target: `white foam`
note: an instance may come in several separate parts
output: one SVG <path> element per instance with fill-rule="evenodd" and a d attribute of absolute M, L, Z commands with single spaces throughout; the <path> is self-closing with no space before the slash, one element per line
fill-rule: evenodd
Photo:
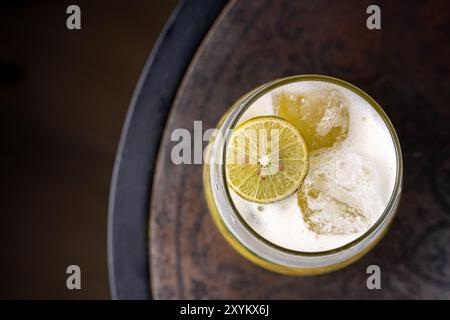
<path fill-rule="evenodd" d="M 311 158 L 310 170 L 305 181 L 305 186 L 314 181 L 319 173 L 326 174 L 328 183 L 326 198 L 311 199 L 309 204 L 313 209 L 322 210 L 321 214 L 315 215 L 313 222 L 328 226 L 336 225 L 341 232 L 327 232 L 326 228 L 320 233 L 312 231 L 305 222 L 295 195 L 274 204 L 262 205 L 246 201 L 230 190 L 233 201 L 244 220 L 258 233 L 269 241 L 286 248 L 299 251 L 314 252 L 333 249 L 342 246 L 363 234 L 376 222 L 383 212 L 393 191 L 396 173 L 396 157 L 394 144 L 384 121 L 368 102 L 355 93 L 345 88 L 325 82 L 317 81 L 304 81 L 286 85 L 275 90 L 306 94 L 312 90 L 323 89 L 335 89 L 349 100 L 349 125 L 348 136 L 340 145 Z M 271 97 L 271 92 L 259 98 L 244 114 L 238 122 L 260 115 L 275 115 Z M 331 198 L 345 202 L 364 213 L 364 219 L 347 221 L 340 216 L 335 202 L 327 201 Z M 332 115 L 329 116 L 332 123 Z"/>

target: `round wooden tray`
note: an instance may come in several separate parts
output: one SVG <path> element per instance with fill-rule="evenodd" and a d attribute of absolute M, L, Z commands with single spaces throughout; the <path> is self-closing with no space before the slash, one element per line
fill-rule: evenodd
<path fill-rule="evenodd" d="M 171 299 L 177 298 L 196 299 L 212 298 L 237 299 L 283 298 L 289 299 L 327 298 L 450 298 L 450 146 L 449 142 L 450 102 L 450 7 L 446 1 L 421 2 L 379 1 L 382 12 L 382 30 L 366 29 L 366 9 L 370 1 L 288 1 L 234 1 L 228 4 L 198 50 L 183 81 L 171 110 L 159 152 L 151 196 L 150 217 L 150 262 L 152 294 L 154 298 Z M 170 136 L 173 129 L 186 128 L 193 133 L 193 121 L 203 121 L 203 129 L 212 128 L 227 109 L 241 95 L 260 84 L 273 79 L 298 74 L 323 74 L 343 79 L 365 90 L 383 107 L 395 126 L 403 148 L 405 181 L 401 207 L 391 229 L 379 245 L 362 259 L 343 270 L 316 277 L 291 277 L 268 272 L 247 261 L 229 246 L 214 227 L 204 200 L 201 165 L 173 165 L 170 156 L 173 145 Z M 368 290 L 366 286 L 366 267 L 372 264 L 380 265 L 382 273 L 382 290 Z"/>

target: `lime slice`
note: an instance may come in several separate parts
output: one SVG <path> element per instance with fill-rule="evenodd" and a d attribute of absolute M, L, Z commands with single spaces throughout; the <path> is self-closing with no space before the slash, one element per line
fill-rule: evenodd
<path fill-rule="evenodd" d="M 275 202 L 286 198 L 295 193 L 300 187 L 308 171 L 309 162 L 307 146 L 301 133 L 294 125 L 287 121 L 275 116 L 264 116 L 251 119 L 239 125 L 233 132 L 227 145 L 225 167 L 227 183 L 237 194 L 246 200 L 262 204 Z"/>

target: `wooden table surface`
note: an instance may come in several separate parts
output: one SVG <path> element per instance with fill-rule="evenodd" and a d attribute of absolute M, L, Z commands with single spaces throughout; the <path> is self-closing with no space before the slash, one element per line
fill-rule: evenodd
<path fill-rule="evenodd" d="M 153 297 L 167 299 L 182 298 L 201 299 L 205 298 L 236 299 L 282 298 L 293 299 L 324 298 L 450 298 L 450 146 L 449 142 L 450 104 L 450 5 L 445 1 L 378 1 L 382 14 L 382 29 L 373 31 L 366 29 L 366 9 L 370 1 L 268 1 L 235 1 L 230 3 L 218 19 L 193 60 L 173 105 L 159 153 L 151 198 L 150 245 L 151 284 Z M 377 100 L 392 120 L 401 141 L 404 159 L 404 189 L 399 212 L 390 230 L 380 244 L 359 261 L 340 271 L 316 277 L 291 277 L 268 272 L 250 263 L 231 248 L 217 231 L 208 212 L 203 193 L 201 165 L 174 165 L 170 159 L 171 148 L 176 144 L 170 140 L 170 133 L 177 128 L 186 128 L 193 133 L 193 120 L 203 120 L 203 129 L 213 127 L 224 112 L 241 95 L 266 81 L 285 76 L 310 73 L 335 76 L 357 85 Z M 382 290 L 369 291 L 366 287 L 366 267 L 371 264 L 379 264 L 382 272 Z"/>

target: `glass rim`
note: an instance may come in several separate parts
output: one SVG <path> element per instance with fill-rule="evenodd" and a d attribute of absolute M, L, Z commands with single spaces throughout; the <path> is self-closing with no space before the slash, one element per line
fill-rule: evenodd
<path fill-rule="evenodd" d="M 251 233 L 256 238 L 272 248 L 292 255 L 314 257 L 331 255 L 342 252 L 355 246 L 374 234 L 395 209 L 402 188 L 403 174 L 403 162 L 401 148 L 399 140 L 394 128 L 388 116 L 381 107 L 371 96 L 361 89 L 343 80 L 329 76 L 312 74 L 298 75 L 274 80 L 258 87 L 249 93 L 247 97 L 234 107 L 242 107 L 232 121 L 228 129 L 234 129 L 237 123 L 242 116 L 253 103 L 268 92 L 287 84 L 304 81 L 318 81 L 331 83 L 345 88 L 355 93 L 369 103 L 381 117 L 389 132 L 394 145 L 396 157 L 396 175 L 394 187 L 387 205 L 383 212 L 375 223 L 365 232 L 355 239 L 341 246 L 332 249 L 312 252 L 289 249 L 278 245 L 268 240 L 255 231 L 244 219 L 236 208 L 229 192 L 229 188 L 225 180 L 225 163 L 219 164 L 222 168 L 220 177 L 223 181 L 226 196 L 229 203 L 236 216 L 247 231 Z M 225 139 L 223 151 L 223 159 L 225 159 L 226 150 L 229 138 Z M 249 250 L 249 248 L 239 239 L 227 228 L 236 240 Z"/>

